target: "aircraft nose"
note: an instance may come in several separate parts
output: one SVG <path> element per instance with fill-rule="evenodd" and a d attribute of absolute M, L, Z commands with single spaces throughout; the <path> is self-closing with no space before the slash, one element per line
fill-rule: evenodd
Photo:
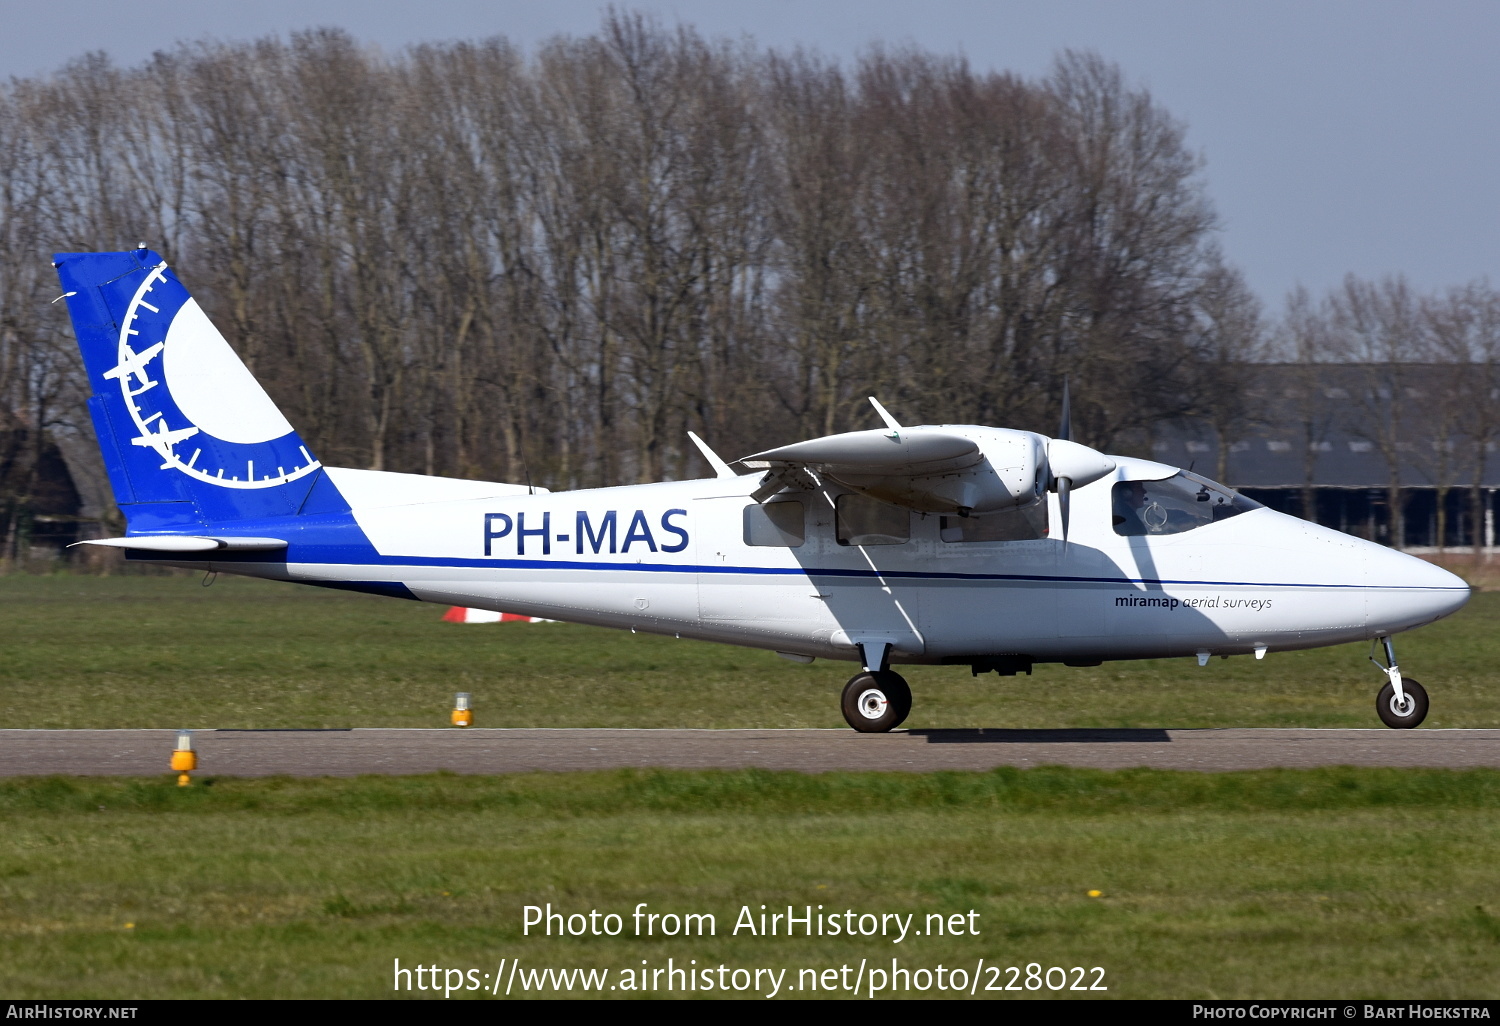
<path fill-rule="evenodd" d="M 1462 578 L 1432 563 L 1396 550 L 1372 544 L 1366 551 L 1367 613 L 1369 626 L 1394 632 L 1427 623 L 1454 613 L 1468 601 L 1471 589 Z"/>

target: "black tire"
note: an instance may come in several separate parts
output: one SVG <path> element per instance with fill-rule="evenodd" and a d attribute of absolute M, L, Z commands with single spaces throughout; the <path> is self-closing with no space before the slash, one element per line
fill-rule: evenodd
<path fill-rule="evenodd" d="M 876 671 L 857 674 L 846 685 L 843 691 L 841 705 L 846 722 L 856 731 L 873 733 L 890 731 L 905 720 L 911 710 L 912 698 L 908 684 L 901 676 L 891 671 Z"/>
<path fill-rule="evenodd" d="M 1402 687 L 1409 703 L 1404 710 L 1397 706 L 1394 688 L 1388 680 L 1379 692 L 1376 702 L 1378 716 L 1386 726 L 1397 729 L 1408 729 L 1417 727 L 1425 718 L 1429 709 L 1429 700 L 1425 689 L 1414 679 L 1402 676 Z"/>

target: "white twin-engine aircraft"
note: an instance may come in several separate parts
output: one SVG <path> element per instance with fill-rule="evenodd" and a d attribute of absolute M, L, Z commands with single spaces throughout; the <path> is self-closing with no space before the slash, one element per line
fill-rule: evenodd
<path fill-rule="evenodd" d="M 1117 659 L 1246 655 L 1367 640 L 1385 643 L 1377 714 L 1390 727 L 1414 727 L 1426 717 L 1427 693 L 1397 669 L 1390 637 L 1458 610 L 1470 595 L 1462 579 L 1417 558 L 1261 507 L 1223 485 L 1171 466 L 1092 451 L 1063 437 L 970 425 L 904 426 L 874 402 L 885 427 L 813 439 L 751 455 L 739 475 L 695 436 L 715 478 L 553 493 L 523 486 L 322 466 L 159 256 L 143 246 L 133 252 L 58 254 L 55 259 L 94 393 L 89 404 L 117 500 L 127 519 L 127 537 L 87 542 L 121 548 L 133 559 L 762 648 L 804 663 L 823 656 L 861 665 L 843 691 L 843 715 L 856 731 L 887 732 L 907 718 L 912 693 L 892 664 L 955 664 L 1011 676 L 1043 661 L 1083 667 Z"/>

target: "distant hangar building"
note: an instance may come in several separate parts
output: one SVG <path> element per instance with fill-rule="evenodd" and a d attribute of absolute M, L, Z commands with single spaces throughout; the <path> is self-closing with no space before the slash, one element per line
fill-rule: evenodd
<path fill-rule="evenodd" d="M 1468 365 L 1277 364 L 1256 367 L 1245 393 L 1244 413 L 1218 429 L 1209 417 L 1160 424 L 1151 445 L 1151 458 L 1216 477 L 1266 506 L 1371 540 L 1406 549 L 1495 547 L 1495 494 L 1500 485 L 1500 390 L 1487 382 L 1483 369 Z"/>

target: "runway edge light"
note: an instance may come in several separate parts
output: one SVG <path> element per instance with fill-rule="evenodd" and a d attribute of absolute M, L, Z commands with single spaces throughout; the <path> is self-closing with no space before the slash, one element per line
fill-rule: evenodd
<path fill-rule="evenodd" d="M 467 727 L 472 725 L 472 712 L 470 706 L 471 693 L 461 692 L 455 694 L 454 708 L 451 715 L 451 724 L 456 727 Z"/>
<path fill-rule="evenodd" d="M 188 786 L 191 782 L 190 772 L 196 769 L 196 754 L 192 746 L 192 730 L 178 730 L 176 740 L 176 747 L 171 757 L 170 768 L 179 773 L 178 780 L 178 786 Z"/>

